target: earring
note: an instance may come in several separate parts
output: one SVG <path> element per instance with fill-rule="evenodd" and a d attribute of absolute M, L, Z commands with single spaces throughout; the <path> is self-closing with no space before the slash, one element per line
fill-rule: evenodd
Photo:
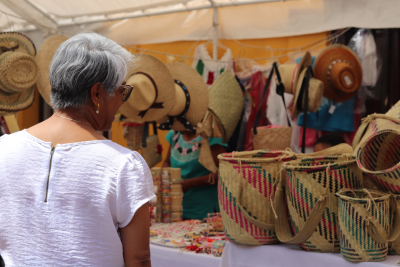
<path fill-rule="evenodd" d="M 96 114 L 99 114 L 99 102 L 96 108 Z"/>

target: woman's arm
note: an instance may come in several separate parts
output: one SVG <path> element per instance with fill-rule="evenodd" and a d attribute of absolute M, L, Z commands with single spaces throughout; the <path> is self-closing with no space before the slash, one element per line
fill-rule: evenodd
<path fill-rule="evenodd" d="M 171 152 L 171 146 L 169 146 L 167 155 L 163 163 L 162 167 L 164 168 L 169 167 L 171 166 L 170 162 Z"/>
<path fill-rule="evenodd" d="M 204 186 L 208 186 L 217 183 L 218 175 L 218 173 L 213 174 L 212 172 L 211 175 L 209 174 L 203 176 L 197 177 L 196 178 L 186 179 L 182 181 L 182 190 L 184 193 L 189 190 L 196 187 Z M 226 148 L 224 146 L 218 145 L 214 145 L 210 147 L 213 158 L 214 161 L 218 169 L 219 165 L 218 155 L 226 152 Z"/>
<path fill-rule="evenodd" d="M 149 242 L 150 222 L 149 205 L 150 204 L 146 203 L 136 211 L 130 223 L 125 227 L 120 229 L 123 248 L 123 254 L 125 262 L 126 267 L 151 267 Z"/>

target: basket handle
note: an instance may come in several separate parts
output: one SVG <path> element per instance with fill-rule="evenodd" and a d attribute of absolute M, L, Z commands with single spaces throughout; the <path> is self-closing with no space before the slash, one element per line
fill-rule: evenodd
<path fill-rule="evenodd" d="M 396 240 L 400 235 L 400 207 L 398 202 L 395 198 L 394 200 L 396 208 L 396 214 L 394 224 L 395 225 L 392 231 L 387 239 L 382 236 L 377 229 L 374 220 L 370 220 L 368 225 L 368 229 L 369 233 L 374 240 L 375 242 L 380 243 L 392 242 Z"/>
<path fill-rule="evenodd" d="M 243 189 L 241 185 L 240 184 L 240 180 L 237 185 L 237 202 L 241 212 L 244 217 L 250 222 L 260 228 L 266 230 L 275 230 L 275 225 L 273 224 L 268 224 L 260 221 L 251 216 L 250 215 L 244 208 L 241 203 L 241 197 Z"/>
<path fill-rule="evenodd" d="M 293 236 L 290 229 L 290 224 L 288 216 L 284 202 L 283 185 L 285 179 L 283 179 L 280 177 L 274 200 L 275 204 L 273 203 L 276 212 L 275 219 L 276 233 L 279 240 L 284 243 L 299 244 L 304 242 L 311 237 L 318 225 L 322 218 L 326 206 L 328 202 L 328 188 L 321 196 L 314 207 L 307 219 L 304 226 L 301 230 L 297 235 Z"/>

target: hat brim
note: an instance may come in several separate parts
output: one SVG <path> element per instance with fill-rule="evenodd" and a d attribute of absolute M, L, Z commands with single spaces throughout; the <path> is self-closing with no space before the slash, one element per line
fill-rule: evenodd
<path fill-rule="evenodd" d="M 51 106 L 50 101 L 51 87 L 49 79 L 49 70 L 51 62 L 55 53 L 57 49 L 62 43 L 68 39 L 68 37 L 61 35 L 54 35 L 47 39 L 39 49 L 36 57 L 36 61 L 38 66 L 38 76 L 37 85 L 39 92 L 47 104 Z"/>
<path fill-rule="evenodd" d="M 173 79 L 181 81 L 187 88 L 189 93 L 191 102 L 188 110 L 183 116 L 195 127 L 204 117 L 206 113 L 208 107 L 209 101 L 209 92 L 206 84 L 203 79 L 197 71 L 192 67 L 182 63 L 171 63 L 166 65 L 171 74 Z M 186 131 L 186 129 L 179 121 L 175 120 L 172 127 L 172 130 L 177 131 Z M 162 121 L 166 121 L 168 117 L 164 117 Z"/>
<path fill-rule="evenodd" d="M 22 110 L 29 108 L 34 102 L 35 96 L 35 88 L 33 85 L 31 88 L 23 91 L 19 93 L 7 93 L 1 90 L 0 91 L 0 113 L 10 115 Z"/>
<path fill-rule="evenodd" d="M 128 69 L 126 80 L 132 75 L 136 73 L 145 73 L 153 80 L 157 88 L 157 97 L 155 101 L 157 103 L 162 103 L 162 108 L 149 108 L 143 117 L 138 114 L 143 111 L 138 109 L 133 104 L 134 94 L 131 95 L 127 102 L 120 107 L 120 111 L 124 116 L 128 117 L 130 121 L 141 123 L 148 121 L 156 121 L 166 116 L 173 106 L 175 101 L 175 88 L 173 79 L 165 64 L 158 59 L 148 54 L 141 54 L 137 67 L 131 65 Z"/>
<path fill-rule="evenodd" d="M 0 34 L 0 46 L 4 46 L 8 48 L 12 48 L 10 47 L 9 47 L 11 42 L 18 44 L 18 48 L 12 51 L 19 52 L 25 52 L 32 56 L 36 56 L 36 48 L 32 40 L 25 35 L 17 32 L 3 32 L 1 33 Z"/>
<path fill-rule="evenodd" d="M 315 82 L 321 83 L 316 86 L 315 90 L 309 90 L 308 95 L 308 96 L 309 101 L 308 112 L 316 112 L 318 109 L 319 105 L 321 102 L 324 90 L 323 83 L 320 81 L 316 79 L 312 78 Z M 297 118 L 298 116 L 302 111 L 300 111 L 297 107 L 297 101 L 299 101 L 299 97 L 301 89 L 302 84 L 305 77 L 306 71 L 306 69 L 302 69 L 304 70 L 300 73 L 298 82 L 296 85 L 296 89 L 294 97 L 292 116 L 292 118 Z M 311 103 L 316 103 L 314 102 L 319 103 L 314 105 L 314 109 L 310 104 Z M 313 82 L 310 79 L 309 83 Z M 310 83 L 309 85 L 309 89 L 310 89 Z M 305 93 L 304 91 L 303 94 Z"/>
<path fill-rule="evenodd" d="M 339 44 L 335 44 L 326 47 L 318 56 L 315 61 L 314 66 L 314 74 L 315 78 L 321 80 L 324 85 L 324 96 L 328 99 L 333 100 L 336 102 L 344 102 L 349 100 L 357 94 L 355 93 L 348 94 L 344 93 L 340 95 L 340 91 L 332 87 L 328 81 L 328 70 L 331 63 L 336 60 L 343 60 L 349 63 L 356 71 L 356 75 L 362 77 L 362 69 L 360 61 L 358 57 L 351 49 L 344 45 Z"/>

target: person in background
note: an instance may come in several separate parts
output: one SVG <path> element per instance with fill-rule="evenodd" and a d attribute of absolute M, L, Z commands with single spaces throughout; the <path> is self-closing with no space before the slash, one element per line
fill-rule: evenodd
<path fill-rule="evenodd" d="M 98 131 L 110 131 L 116 112 L 129 97 L 133 87 L 124 84 L 128 66 L 133 61 L 132 54 L 113 41 L 95 33 L 82 33 L 74 36 L 62 43 L 55 53 L 50 66 L 49 73 L 51 88 L 51 103 L 55 113 L 50 118 L 28 129 L 0 137 L 0 253 L 4 260 L 6 266 L 83 266 L 150 267 L 149 231 L 150 221 L 148 202 L 155 196 L 151 172 L 143 158 L 138 154 L 103 137 Z"/>
<path fill-rule="evenodd" d="M 322 136 L 315 142 L 314 147 L 314 152 L 318 152 L 337 145 L 344 143 L 346 143 L 344 139 L 340 134 L 336 133 L 329 133 Z"/>
<path fill-rule="evenodd" d="M 182 184 L 182 188 L 184 195 L 182 204 L 183 206 L 183 219 L 197 219 L 201 220 L 207 217 L 208 213 L 219 212 L 218 195 L 217 187 L 218 179 L 218 173 L 212 173 L 200 164 L 199 160 L 199 155 L 198 144 L 202 141 L 202 136 L 196 136 L 192 133 L 188 131 L 179 132 L 170 130 L 166 136 L 166 138 L 170 145 L 167 156 L 163 164 L 163 167 L 181 168 Z M 219 161 L 217 157 L 220 153 L 225 153 L 227 145 L 222 143 L 222 138 L 209 138 L 209 141 L 212 155 L 217 167 L 219 166 Z"/>

